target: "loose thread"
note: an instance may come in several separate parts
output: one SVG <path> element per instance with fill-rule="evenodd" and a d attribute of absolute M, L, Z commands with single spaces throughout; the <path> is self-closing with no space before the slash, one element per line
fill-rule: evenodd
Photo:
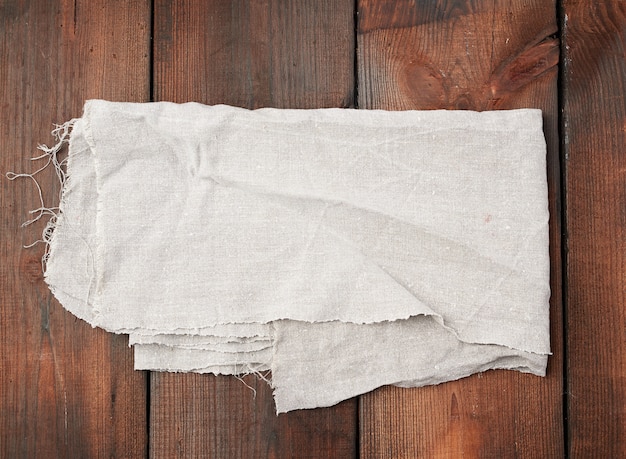
<path fill-rule="evenodd" d="M 33 181 L 37 190 L 40 203 L 39 207 L 29 211 L 29 215 L 35 215 L 34 217 L 22 223 L 20 227 L 26 227 L 38 221 L 45 216 L 51 216 L 43 230 L 41 238 L 32 243 L 22 246 L 26 249 L 30 248 L 40 243 L 44 243 L 46 246 L 44 254 L 42 258 L 42 271 L 45 272 L 45 266 L 49 253 L 49 247 L 59 214 L 60 206 L 46 206 L 44 200 L 42 189 L 35 176 L 52 165 L 58 180 L 61 185 L 58 200 L 59 204 L 61 202 L 64 188 L 66 182 L 67 176 L 65 169 L 67 164 L 67 157 L 59 161 L 59 155 L 65 144 L 68 144 L 71 131 L 77 119 L 72 119 L 60 125 L 56 124 L 51 133 L 56 141 L 55 145 L 49 147 L 43 144 L 39 144 L 37 148 L 44 153 L 29 160 L 36 161 L 46 159 L 45 164 L 32 173 L 17 173 L 10 171 L 5 174 L 6 178 L 11 181 L 21 178 L 28 178 Z"/>
<path fill-rule="evenodd" d="M 257 378 L 262 380 L 271 386 L 271 382 L 268 376 L 271 372 L 270 370 L 262 371 L 258 371 L 260 370 L 250 368 L 251 371 Z"/>
<path fill-rule="evenodd" d="M 234 377 L 240 381 L 242 383 L 249 389 L 253 392 L 253 399 L 256 399 L 257 391 L 257 390 L 248 384 L 247 384 L 243 378 L 238 375 L 234 375 Z"/>
<path fill-rule="evenodd" d="M 262 380 L 271 386 L 271 382 L 268 376 L 271 373 L 269 369 L 264 371 L 257 369 L 263 367 L 267 366 L 260 364 L 255 368 L 249 364 L 245 364 L 245 370 L 242 372 L 244 376 L 249 374 L 253 374 L 256 378 Z M 232 376 L 234 376 L 247 387 L 253 392 L 253 397 L 256 398 L 257 391 L 243 380 L 242 376 L 236 374 Z"/>

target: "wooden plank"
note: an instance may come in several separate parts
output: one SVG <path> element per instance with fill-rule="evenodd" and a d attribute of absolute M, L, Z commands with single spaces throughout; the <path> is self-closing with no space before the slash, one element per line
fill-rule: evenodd
<path fill-rule="evenodd" d="M 25 230 L 18 227 L 30 217 L 26 211 L 40 206 L 34 183 L 27 179 L 11 182 L 1 177 L 0 257 L 0 448 L 0 457 L 141 457 L 147 453 L 146 375 L 132 370 L 132 352 L 127 346 L 127 339 L 94 329 L 65 311 L 53 298 L 43 280 L 41 269 L 42 245 L 25 250 L 21 246 L 39 238 L 44 225 L 43 220 Z M 0 7 L 0 32 L 3 38 L 0 47 L 0 171 L 34 171 L 36 166 L 27 159 L 36 155 L 37 142 L 51 143 L 52 124 L 80 115 L 84 99 L 96 97 L 145 101 L 149 91 L 149 2 L 69 1 L 34 0 L 29 2 L 1 2 Z M 53 169 L 38 175 L 48 206 L 58 195 L 59 187 Z"/>
<path fill-rule="evenodd" d="M 316 2 L 302 2 L 230 0 L 212 2 L 190 1 L 183 5 L 175 2 L 160 0 L 155 3 L 154 68 L 154 92 L 156 100 L 195 101 L 209 104 L 224 103 L 251 108 L 266 106 L 300 108 L 346 106 L 352 105 L 354 34 L 352 2 L 328 0 Z M 150 450 L 152 457 L 353 457 L 356 453 L 356 401 L 352 400 L 330 408 L 275 415 L 271 391 L 266 383 L 248 375 L 243 380 L 255 390 L 257 395 L 236 378 L 205 375 L 153 373 L 151 379 Z"/>
<path fill-rule="evenodd" d="M 566 293 L 567 319 L 567 360 L 569 439 L 570 458 L 603 457 L 626 457 L 626 213 L 624 203 L 626 199 L 626 49 L 626 3 L 622 1 L 588 2 L 565 0 L 563 4 L 564 50 L 563 91 L 565 103 L 563 124 L 566 182 L 567 273 L 568 281 Z"/>
<path fill-rule="evenodd" d="M 269 106 L 283 108 L 349 107 L 353 102 L 353 64 L 354 44 L 353 3 L 336 0 L 317 1 L 313 4 L 298 4 L 277 0 L 252 1 L 248 0 L 220 0 L 207 5 L 199 1 L 192 1 L 183 6 L 167 0 L 155 1 L 155 21 L 154 90 L 155 100 L 198 101 L 209 104 L 223 103 L 250 108 Z"/>
<path fill-rule="evenodd" d="M 562 457 L 564 449 L 562 414 L 562 337 L 559 180 L 557 82 L 558 42 L 553 36 L 557 31 L 555 2 L 551 1 L 461 1 L 361 0 L 359 8 L 358 41 L 358 104 L 360 108 L 405 109 L 504 109 L 524 107 L 536 107 L 544 109 L 545 131 L 549 148 L 548 167 L 551 220 L 552 293 L 551 310 L 553 355 L 550 359 L 547 379 L 513 372 L 493 371 L 437 386 L 414 389 L 383 388 L 360 398 L 360 439 L 362 456 L 372 458 L 455 457 Z"/>

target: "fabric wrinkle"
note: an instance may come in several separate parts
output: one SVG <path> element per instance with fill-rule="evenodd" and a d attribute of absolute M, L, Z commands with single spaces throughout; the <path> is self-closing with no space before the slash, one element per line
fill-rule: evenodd
<path fill-rule="evenodd" d="M 220 105 L 86 101 L 83 116 L 56 129 L 58 144 L 44 151 L 63 185 L 58 211 L 41 205 L 34 217 L 52 216 L 42 238 L 50 245 L 44 278 L 59 303 L 78 317 L 109 332 L 129 334 L 137 370 L 210 373 L 237 376 L 254 373 L 272 386 L 278 412 L 328 406 L 388 384 L 409 387 L 437 384 L 491 369 L 510 369 L 545 376 L 549 346 L 549 254 L 546 155 L 540 110 L 528 109 L 493 112 L 427 111 L 244 109 Z M 69 142 L 68 158 L 60 162 L 55 154 Z"/>

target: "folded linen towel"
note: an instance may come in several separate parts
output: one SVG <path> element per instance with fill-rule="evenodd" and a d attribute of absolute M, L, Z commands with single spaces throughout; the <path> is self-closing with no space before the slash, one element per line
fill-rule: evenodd
<path fill-rule="evenodd" d="M 329 405 L 385 384 L 412 386 L 437 383 L 491 368 L 507 368 L 544 375 L 549 347 L 548 312 L 549 288 L 548 215 L 544 141 L 540 111 L 532 109 L 476 113 L 465 111 L 414 111 L 398 112 L 334 109 L 300 110 L 270 109 L 248 110 L 226 106 L 162 103 L 141 104 L 88 100 L 82 117 L 71 122 L 67 175 L 46 263 L 45 280 L 64 307 L 92 325 L 132 336 L 136 368 L 233 374 L 271 369 L 278 411 Z"/>

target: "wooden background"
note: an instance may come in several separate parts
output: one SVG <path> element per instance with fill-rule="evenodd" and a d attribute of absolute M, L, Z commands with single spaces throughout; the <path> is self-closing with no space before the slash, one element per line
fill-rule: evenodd
<path fill-rule="evenodd" d="M 552 355 L 546 379 L 505 371 L 493 371 L 434 387 L 411 389 L 384 388 L 329 408 L 301 411 L 275 416 L 271 393 L 266 384 L 246 376 L 257 397 L 235 378 L 133 371 L 128 339 L 92 328 L 63 310 L 43 283 L 40 261 L 44 248 L 21 249 L 40 235 L 43 221 L 24 230 L 18 227 L 40 203 L 33 182 L 0 180 L 0 456 L 4 458 L 89 457 L 402 458 L 487 458 L 626 458 L 626 228 L 626 0 L 561 0 L 241 0 L 185 1 L 159 0 L 0 0 L 0 172 L 34 170 L 30 160 L 38 142 L 50 142 L 51 125 L 79 115 L 85 99 L 225 103 L 246 107 L 356 107 L 362 109 L 502 109 L 533 106 L 543 109 L 549 154 L 552 280 Z M 49 201 L 59 190 L 53 172 L 38 175 Z"/>

